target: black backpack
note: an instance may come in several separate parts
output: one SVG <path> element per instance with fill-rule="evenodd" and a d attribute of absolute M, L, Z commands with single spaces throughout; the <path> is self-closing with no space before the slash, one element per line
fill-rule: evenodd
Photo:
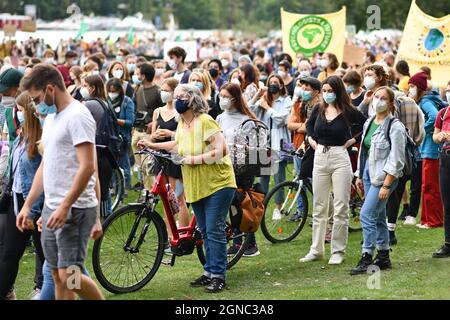
<path fill-rule="evenodd" d="M 411 175 L 413 171 L 417 166 L 417 164 L 415 160 L 415 151 L 417 147 L 416 146 L 414 141 L 411 137 L 407 128 L 405 128 L 406 132 L 406 136 L 405 155 L 405 164 L 403 170 L 403 174 L 407 176 Z M 393 122 L 396 121 L 402 122 L 399 119 L 395 118 L 391 118 L 389 121 L 385 135 L 387 138 L 390 145 L 391 145 L 390 132 L 391 127 Z"/>
<path fill-rule="evenodd" d="M 117 118 L 115 114 L 110 105 L 99 99 L 91 99 L 98 102 L 103 108 L 104 112 L 102 117 L 97 125 L 96 140 L 96 145 L 106 146 L 109 150 L 116 158 L 119 157 L 123 141 L 123 138 L 121 137 L 117 123 Z"/>

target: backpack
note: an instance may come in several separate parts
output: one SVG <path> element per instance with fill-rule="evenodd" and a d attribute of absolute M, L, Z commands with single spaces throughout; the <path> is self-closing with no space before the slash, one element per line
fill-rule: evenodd
<path fill-rule="evenodd" d="M 113 155 L 117 158 L 120 153 L 123 141 L 122 137 L 121 137 L 117 123 L 117 118 L 115 114 L 110 105 L 99 99 L 91 99 L 100 103 L 104 111 L 103 115 L 101 119 L 97 125 L 96 138 L 96 145 L 106 146 Z"/>
<path fill-rule="evenodd" d="M 270 140 L 270 133 L 267 126 L 261 121 L 253 119 L 248 119 L 241 124 L 235 131 L 233 139 L 233 143 L 230 147 L 230 158 L 231 158 L 236 176 L 258 176 L 271 175 L 271 149 L 269 148 Z"/>
<path fill-rule="evenodd" d="M 414 141 L 411 137 L 407 128 L 405 128 L 406 132 L 405 158 L 405 164 L 403 170 L 403 174 L 407 176 L 411 175 L 413 171 L 417 166 L 417 164 L 415 160 L 415 154 L 416 146 Z M 391 118 L 389 121 L 385 135 L 387 138 L 390 145 L 391 147 L 390 130 L 393 122 L 397 121 L 401 122 L 399 119 L 395 118 Z"/>
<path fill-rule="evenodd" d="M 238 188 L 235 193 L 230 209 L 230 220 L 233 227 L 241 230 L 239 231 L 247 233 L 254 232 L 258 230 L 264 214 L 264 202 L 265 194 L 261 190 L 261 186 L 257 183 L 253 189 L 244 189 Z"/>

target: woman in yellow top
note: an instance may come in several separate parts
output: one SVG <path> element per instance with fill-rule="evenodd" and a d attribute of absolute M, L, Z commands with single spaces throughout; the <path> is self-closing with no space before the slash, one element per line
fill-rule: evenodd
<path fill-rule="evenodd" d="M 320 60 L 319 67 L 320 67 L 322 71 L 320 72 L 318 76 L 318 80 L 322 82 L 329 77 L 336 74 L 336 72 L 339 67 L 339 62 L 336 56 L 332 53 L 325 53 Z"/>
<path fill-rule="evenodd" d="M 410 77 L 411 79 L 409 68 L 409 66 L 407 62 L 403 60 L 399 60 L 401 61 L 398 61 L 395 67 L 396 75 L 399 80 L 398 86 L 399 90 L 400 90 L 406 94 L 408 94 L 409 88 L 409 84 L 408 84 Z"/>
<path fill-rule="evenodd" d="M 227 144 L 219 126 L 207 113 L 209 108 L 201 92 L 197 87 L 187 84 L 182 84 L 176 88 L 174 94 L 176 111 L 181 115 L 174 141 L 159 143 L 154 143 L 144 140 L 139 141 L 139 145 L 159 150 L 163 149 L 177 153 L 183 158 L 182 173 L 186 197 L 186 201 L 192 205 L 199 227 L 203 237 L 206 254 L 206 263 L 204 267 L 205 272 L 202 276 L 191 283 L 192 286 L 206 286 L 205 292 L 219 292 L 225 288 L 227 257 L 227 244 L 225 231 L 226 225 L 226 219 L 236 188 L 235 177 L 231 161 L 228 155 Z"/>

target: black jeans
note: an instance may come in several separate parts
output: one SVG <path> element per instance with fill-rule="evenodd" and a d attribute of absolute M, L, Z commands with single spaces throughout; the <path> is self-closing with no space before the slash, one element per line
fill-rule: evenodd
<path fill-rule="evenodd" d="M 35 223 L 35 230 L 33 231 L 20 232 L 16 227 L 16 217 L 14 211 L 14 206 L 12 203 L 7 213 L 0 214 L 0 300 L 4 300 L 6 295 L 14 285 L 19 269 L 19 263 L 24 253 L 28 240 L 32 237 L 34 245 L 36 249 L 36 256 L 35 278 L 34 280 L 36 288 L 41 288 L 43 281 L 42 267 L 45 260 L 40 239 L 40 232 L 37 231 L 36 220 Z M 23 204 L 23 198 L 18 194 L 19 209 Z"/>
<path fill-rule="evenodd" d="M 408 216 L 417 217 L 420 209 L 422 185 L 422 160 L 417 161 L 417 166 L 413 170 L 411 177 L 410 200 L 410 204 L 409 209 Z"/>
<path fill-rule="evenodd" d="M 410 176 L 403 176 L 398 180 L 398 184 L 396 188 L 391 194 L 388 200 L 387 205 L 387 209 L 388 223 L 395 224 L 396 224 L 397 218 L 398 218 L 398 214 L 403 194 L 406 186 L 407 181 L 410 179 Z"/>
<path fill-rule="evenodd" d="M 445 153 L 441 153 L 440 160 L 440 169 L 439 173 L 440 177 L 440 184 L 441 196 L 443 204 L 444 212 L 444 219 L 445 239 L 445 243 L 450 244 L 450 196 L 449 192 L 450 188 L 450 155 L 446 155 Z"/>

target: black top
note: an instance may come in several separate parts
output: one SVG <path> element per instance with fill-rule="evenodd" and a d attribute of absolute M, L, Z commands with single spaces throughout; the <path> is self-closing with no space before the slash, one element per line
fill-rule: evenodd
<path fill-rule="evenodd" d="M 354 99 L 350 99 L 352 100 L 352 104 L 353 106 L 357 107 L 361 104 L 364 99 L 364 98 L 366 91 L 363 90 L 359 96 Z"/>
<path fill-rule="evenodd" d="M 217 103 L 212 100 L 207 100 L 207 102 L 209 106 L 209 110 L 208 114 L 215 120 L 218 116 L 220 113 L 221 115 L 221 110 Z"/>
<path fill-rule="evenodd" d="M 295 81 L 293 78 L 292 81 L 285 86 L 287 90 L 289 96 L 292 98 L 294 94 L 295 88 Z"/>
<path fill-rule="evenodd" d="M 177 129 L 178 123 L 175 116 L 168 121 L 164 121 L 160 113 L 157 119 L 157 128 L 162 129 L 166 129 L 170 131 L 175 132 Z M 159 142 L 166 142 L 171 141 L 171 138 L 170 137 L 162 140 L 159 140 Z"/>
<path fill-rule="evenodd" d="M 317 143 L 326 146 L 343 146 L 347 141 L 353 137 L 358 141 L 360 141 L 363 128 L 366 119 L 364 115 L 355 108 L 351 109 L 345 113 L 345 118 L 342 113 L 331 121 L 325 120 L 327 119 L 320 115 L 320 106 L 316 106 L 313 110 L 310 118 L 307 122 L 307 134 L 313 138 Z"/>

